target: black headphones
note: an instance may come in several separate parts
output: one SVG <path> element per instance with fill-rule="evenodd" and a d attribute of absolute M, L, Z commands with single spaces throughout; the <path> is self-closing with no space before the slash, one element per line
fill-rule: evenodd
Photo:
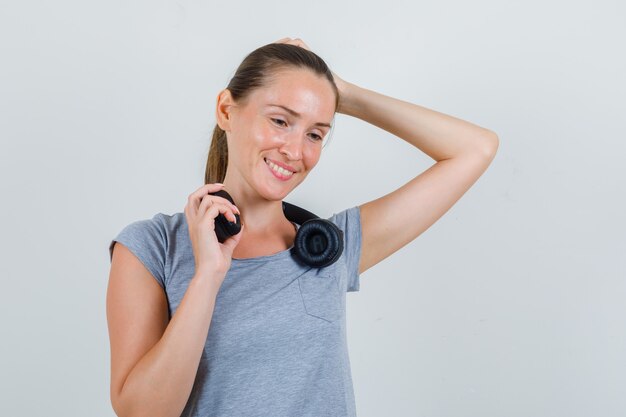
<path fill-rule="evenodd" d="M 291 251 L 300 262 L 311 267 L 320 268 L 330 265 L 338 260 L 343 251 L 343 231 L 336 225 L 328 220 L 322 219 L 310 212 L 287 202 L 283 201 L 282 205 L 284 214 L 287 219 L 296 223 L 300 226 L 296 234 L 294 245 Z M 221 212 L 215 219 L 215 231 L 219 242 L 223 243 L 226 239 L 240 232 L 241 230 L 240 216 L 235 213 L 236 223 L 228 221 Z M 224 189 L 210 194 L 225 198 L 236 205 L 231 196 Z"/>

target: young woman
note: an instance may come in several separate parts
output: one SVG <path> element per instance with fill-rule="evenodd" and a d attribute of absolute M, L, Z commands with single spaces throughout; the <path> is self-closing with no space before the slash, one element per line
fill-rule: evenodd
<path fill-rule="evenodd" d="M 136 221 L 122 230 L 109 246 L 112 260 L 107 297 L 107 314 L 111 346 L 111 402 L 118 416 L 356 416 L 355 405 L 345 334 L 345 292 L 359 290 L 359 275 L 419 236 L 438 219 L 469 189 L 491 163 L 499 144 L 495 133 L 474 124 L 362 88 L 339 78 L 299 39 L 285 38 L 257 49 L 244 59 L 230 83 L 217 97 L 215 128 L 208 159 L 205 184 L 190 195 L 183 213 L 171 215 L 157 214 L 152 219 Z M 329 133 L 336 112 L 354 116 L 388 131 L 425 152 L 437 162 L 403 186 L 375 200 L 336 213 L 328 219 L 342 231 L 343 253 L 334 263 L 317 269 L 297 262 L 291 253 L 300 224 L 287 219 L 281 201 L 306 178 L 319 161 L 323 138 Z M 242 231 L 220 243 L 215 234 L 215 219 L 221 214 L 233 222 L 240 215 Z M 234 201 L 212 194 L 223 189 Z"/>

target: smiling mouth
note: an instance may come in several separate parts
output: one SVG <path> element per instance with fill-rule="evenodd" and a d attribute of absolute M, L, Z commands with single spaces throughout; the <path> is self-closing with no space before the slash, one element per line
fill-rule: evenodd
<path fill-rule="evenodd" d="M 294 174 L 293 173 L 292 171 L 286 170 L 273 163 L 266 158 L 264 158 L 265 161 L 268 166 L 276 173 L 282 176 L 283 177 L 290 177 Z"/>

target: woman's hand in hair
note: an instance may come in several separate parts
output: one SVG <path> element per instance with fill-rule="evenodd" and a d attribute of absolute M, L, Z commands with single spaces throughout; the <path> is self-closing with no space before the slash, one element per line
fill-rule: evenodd
<path fill-rule="evenodd" d="M 350 89 L 355 86 L 347 82 L 341 78 L 335 73 L 331 71 L 336 85 L 339 92 L 339 104 L 336 111 L 339 113 L 345 113 L 347 99 Z M 299 38 L 294 39 L 286 37 L 273 42 L 276 43 L 284 43 L 293 45 L 301 47 L 307 50 L 312 52 L 310 48 Z"/>
<path fill-rule="evenodd" d="M 311 49 L 299 38 L 292 39 L 292 38 L 287 37 L 278 40 L 273 43 L 283 43 L 295 45 L 303 48 L 309 51 L 311 51 Z"/>

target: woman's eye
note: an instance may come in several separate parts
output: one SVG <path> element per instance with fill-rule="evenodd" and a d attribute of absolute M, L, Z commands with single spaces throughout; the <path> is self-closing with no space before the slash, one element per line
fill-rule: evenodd
<path fill-rule="evenodd" d="M 280 126 L 286 126 L 287 123 L 283 120 L 281 119 L 271 118 L 269 119 L 273 121 L 272 122 Z M 319 141 L 324 140 L 322 139 L 324 138 L 319 135 L 315 134 L 311 134 L 311 136 L 314 140 L 315 141 Z"/>

